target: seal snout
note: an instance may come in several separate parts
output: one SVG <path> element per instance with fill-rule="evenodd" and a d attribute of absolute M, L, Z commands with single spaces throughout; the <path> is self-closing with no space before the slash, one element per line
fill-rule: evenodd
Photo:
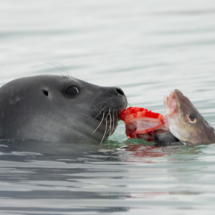
<path fill-rule="evenodd" d="M 120 88 L 115 88 L 116 92 L 117 92 L 118 96 L 123 95 L 121 96 L 125 96 L 124 91 Z"/>

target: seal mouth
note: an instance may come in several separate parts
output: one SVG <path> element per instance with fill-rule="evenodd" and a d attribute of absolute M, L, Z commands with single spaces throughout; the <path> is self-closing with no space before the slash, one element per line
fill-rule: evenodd
<path fill-rule="evenodd" d="M 116 108 L 107 108 L 103 107 L 97 116 L 93 118 L 97 121 L 99 121 L 99 123 L 98 125 L 93 132 L 94 133 L 102 126 L 104 128 L 104 132 L 103 137 L 101 141 L 101 142 L 106 138 L 110 136 L 115 130 L 117 126 L 119 119 L 119 115 L 120 111 L 124 108 L 121 106 L 120 106 Z"/>

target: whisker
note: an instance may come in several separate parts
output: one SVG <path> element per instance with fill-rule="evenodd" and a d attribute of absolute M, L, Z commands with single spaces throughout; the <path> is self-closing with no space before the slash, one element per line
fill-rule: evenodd
<path fill-rule="evenodd" d="M 63 72 L 65 71 L 61 70 L 63 69 L 59 67 L 53 63 L 47 63 L 53 66 L 58 69 L 61 73 L 60 75 L 64 76 Z"/>
<path fill-rule="evenodd" d="M 93 132 L 92 134 L 96 132 L 97 128 L 98 129 L 102 122 L 104 118 L 105 113 L 103 111 L 103 116 L 101 120 L 101 121 L 97 127 Z"/>
<path fill-rule="evenodd" d="M 115 119 L 114 118 L 115 112 L 113 112 L 113 124 L 111 133 L 113 133 L 115 128 Z"/>
<path fill-rule="evenodd" d="M 115 122 L 116 120 L 115 119 L 115 113 L 117 117 L 117 112 L 114 112 L 113 117 L 113 125 L 112 134 L 114 131 L 116 126 Z M 116 119 L 117 119 L 117 118 L 116 117 Z M 117 123 L 118 122 L 116 122 L 116 123 Z"/>
<path fill-rule="evenodd" d="M 103 140 L 106 134 L 107 124 L 107 119 L 106 122 L 105 131 L 102 139 L 100 143 L 102 143 Z"/>
<path fill-rule="evenodd" d="M 109 114 L 110 116 L 110 108 L 109 111 L 105 119 L 107 122 L 108 119 Z M 109 132 L 109 128 L 108 127 L 107 134 Z"/>
<path fill-rule="evenodd" d="M 55 63 L 60 65 L 65 69 L 63 71 L 67 74 L 65 75 L 63 76 L 69 77 L 69 73 L 67 69 L 64 65 L 60 63 Z"/>
<path fill-rule="evenodd" d="M 104 106 L 102 109 L 97 115 L 94 119 L 96 119 L 104 109 Z"/>
<path fill-rule="evenodd" d="M 108 137 L 111 135 L 112 129 L 112 122 L 111 111 L 110 114 L 110 126 L 109 127 L 110 131 Z M 109 108 L 109 110 L 110 110 L 110 109 Z"/>
<path fill-rule="evenodd" d="M 111 124 L 112 123 L 110 123 L 108 128 L 107 132 L 108 134 L 109 132 L 108 137 L 110 136 L 111 128 Z M 106 118 L 107 121 L 107 117 L 110 116 L 110 121 L 111 122 L 111 114 L 110 109 L 109 107 L 109 112 Z"/>

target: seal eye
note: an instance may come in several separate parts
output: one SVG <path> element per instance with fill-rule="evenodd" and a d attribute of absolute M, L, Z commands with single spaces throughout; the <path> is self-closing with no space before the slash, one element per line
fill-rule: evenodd
<path fill-rule="evenodd" d="M 65 91 L 65 95 L 69 97 L 74 97 L 78 95 L 80 91 L 79 90 L 76 86 L 72 86 L 68 87 Z"/>
<path fill-rule="evenodd" d="M 190 113 L 192 114 L 188 114 L 187 113 L 186 118 L 189 122 L 193 124 L 196 123 L 197 123 L 198 119 L 197 120 L 197 115 L 194 113 Z"/>

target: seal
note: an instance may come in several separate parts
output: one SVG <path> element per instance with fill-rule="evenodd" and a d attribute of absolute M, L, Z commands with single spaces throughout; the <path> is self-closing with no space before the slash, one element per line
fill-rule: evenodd
<path fill-rule="evenodd" d="M 119 112 L 126 108 L 127 104 L 127 99 L 122 89 L 115 87 L 106 87 L 94 85 L 81 80 L 70 77 L 51 75 L 38 75 L 40 76 L 25 77 L 14 80 L 4 85 L 0 89 L 0 139 L 27 139 L 57 142 L 101 142 L 107 139 L 114 131 L 117 125 L 119 118 Z"/>

